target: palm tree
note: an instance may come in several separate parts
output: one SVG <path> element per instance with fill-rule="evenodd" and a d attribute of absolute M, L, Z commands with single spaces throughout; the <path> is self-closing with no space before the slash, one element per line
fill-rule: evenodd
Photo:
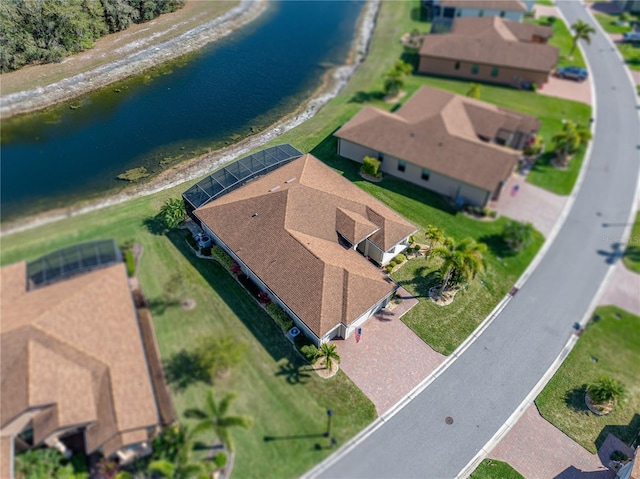
<path fill-rule="evenodd" d="M 193 462 L 192 458 L 192 454 L 194 443 L 190 438 L 181 448 L 173 461 L 165 459 L 157 460 L 151 462 L 148 467 L 148 471 L 152 474 L 171 479 L 209 479 L 218 466 L 213 461 Z"/>
<path fill-rule="evenodd" d="M 172 229 L 178 226 L 183 221 L 186 219 L 186 212 L 184 202 L 178 198 L 170 198 L 165 201 L 160 211 L 160 217 L 168 228 Z"/>
<path fill-rule="evenodd" d="M 432 225 L 428 225 L 426 229 L 425 237 L 429 242 L 429 252 L 427 258 L 429 258 L 434 247 L 434 245 L 439 244 L 444 242 L 445 238 L 444 231 Z"/>
<path fill-rule="evenodd" d="M 185 411 L 185 417 L 198 420 L 198 424 L 193 429 L 193 434 L 196 435 L 206 431 L 213 430 L 223 445 L 232 453 L 234 452 L 234 445 L 230 433 L 230 428 L 237 427 L 241 427 L 247 429 L 252 425 L 253 421 L 250 417 L 241 415 L 237 416 L 231 416 L 227 415 L 229 407 L 238 395 L 234 391 L 226 395 L 217 403 L 214 397 L 213 390 L 209 390 L 206 398 L 205 409 L 190 408 Z"/>
<path fill-rule="evenodd" d="M 400 91 L 404 85 L 404 80 L 406 76 L 411 74 L 413 66 L 399 59 L 394 65 L 391 70 L 385 73 L 383 77 L 384 83 L 384 92 L 388 95 L 396 96 Z"/>
<path fill-rule="evenodd" d="M 590 45 L 591 38 L 591 34 L 595 34 L 596 30 L 590 25 L 586 23 L 579 18 L 575 23 L 571 25 L 571 29 L 575 32 L 573 37 L 573 41 L 571 49 L 569 53 L 568 57 L 571 58 L 579 40 L 581 39 L 585 40 Z"/>
<path fill-rule="evenodd" d="M 487 250 L 487 246 L 482 243 L 478 243 L 471 238 L 466 238 L 458 243 L 451 238 L 447 238 L 443 245 L 439 246 L 434 249 L 434 254 L 443 258 L 443 262 L 440 272 L 443 278 L 439 293 L 441 295 L 450 283 L 454 286 L 465 280 L 466 281 L 472 280 L 476 275 L 484 270 L 484 260 L 483 255 Z"/>
<path fill-rule="evenodd" d="M 623 384 L 619 381 L 610 377 L 602 377 L 597 381 L 592 383 L 587 386 L 587 392 L 594 403 L 599 404 L 603 404 L 620 399 L 623 399 L 626 393 L 626 389 Z"/>
<path fill-rule="evenodd" d="M 337 354 L 336 350 L 337 346 L 335 344 L 331 344 L 323 343 L 319 350 L 319 357 L 324 358 L 327 369 L 331 369 L 334 360 L 339 364 L 342 358 Z"/>
<path fill-rule="evenodd" d="M 588 143 L 592 138 L 592 134 L 590 129 L 567 119 L 564 123 L 562 131 L 552 137 L 552 141 L 556 147 L 556 153 L 560 166 L 565 167 L 567 166 L 571 155 L 577 152 L 579 147 Z"/>
<path fill-rule="evenodd" d="M 503 239 L 512 250 L 517 252 L 528 246 L 533 240 L 535 230 L 531 223 L 523 223 L 516 221 L 510 221 L 505 224 L 502 234 Z"/>
<path fill-rule="evenodd" d="M 478 99 L 480 98 L 480 85 L 476 83 L 471 83 L 470 82 L 468 91 L 466 92 L 466 96 L 471 98 Z"/>

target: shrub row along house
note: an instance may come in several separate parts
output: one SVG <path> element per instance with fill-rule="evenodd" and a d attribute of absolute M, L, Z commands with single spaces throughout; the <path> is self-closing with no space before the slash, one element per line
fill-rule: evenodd
<path fill-rule="evenodd" d="M 13 478 L 13 454 L 42 445 L 56 448 L 63 452 L 102 453 L 105 457 L 116 456 L 123 463 L 150 451 L 149 443 L 159 426 L 175 421 L 175 414 L 165 382 L 150 315 L 147 308 L 136 308 L 119 250 L 112 239 L 79 245 L 54 252 L 30 263 L 22 262 L 1 268 L 1 386 L 0 433 L 2 445 L 2 478 Z"/>
<path fill-rule="evenodd" d="M 289 314 L 298 328 L 317 345 L 336 337 L 348 338 L 355 329 L 388 303 L 398 285 L 370 261 L 383 265 L 407 248 L 409 236 L 417 231 L 416 227 L 338 174 L 310 154 L 303 155 L 288 144 L 268 149 L 237 161 L 195 185 L 183 195 L 188 211 L 217 245 L 223 248 L 240 266 L 242 270 L 256 285 Z M 212 178 L 219 184 L 234 173 L 239 182 L 214 189 Z M 270 159 L 286 148 L 290 155 L 277 160 Z M 201 195 L 206 189 L 208 198 Z"/>
<path fill-rule="evenodd" d="M 423 87 L 394 114 L 372 107 L 366 107 L 334 134 L 338 139 L 338 154 L 361 163 L 366 155 L 381 160 L 380 170 L 453 199 L 459 205 L 468 204 L 484 206 L 491 200 L 498 199 L 506 181 L 513 172 L 523 148 L 540 127 L 538 119 L 483 102 L 430 87 Z"/>
<path fill-rule="evenodd" d="M 558 48 L 546 44 L 552 33 L 552 28 L 544 26 L 515 22 L 496 17 L 483 18 L 459 18 L 454 21 L 451 33 L 430 34 L 424 37 L 419 53 L 418 72 L 426 74 L 467 79 L 506 85 L 520 88 L 535 84 L 541 86 L 548 81 L 552 70 L 557 64 L 559 56 Z"/>
<path fill-rule="evenodd" d="M 452 19 L 460 17 L 501 17 L 516 21 L 521 21 L 525 12 L 530 11 L 534 1 L 530 0 L 520 1 L 522 0 L 423 0 L 423 7 L 428 20 L 448 19 Z"/>

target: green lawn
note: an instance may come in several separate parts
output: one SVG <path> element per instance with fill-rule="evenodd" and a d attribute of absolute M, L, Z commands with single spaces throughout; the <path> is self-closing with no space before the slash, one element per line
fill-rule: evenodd
<path fill-rule="evenodd" d="M 593 12 L 596 19 L 607 33 L 617 34 L 621 34 L 632 30 L 629 24 L 622 26 L 615 23 L 620 20 L 620 14 L 614 15 L 599 12 L 597 13 Z M 637 44 L 617 42 L 616 45 L 630 69 L 640 71 L 640 45 Z M 631 21 L 640 21 L 640 15 L 629 14 Z"/>
<path fill-rule="evenodd" d="M 469 479 L 523 479 L 525 478 L 507 463 L 491 459 L 485 459 L 476 469 L 471 475 Z"/>
<path fill-rule="evenodd" d="M 615 33 L 613 34 L 621 33 L 630 32 L 632 28 L 628 25 L 623 26 L 619 25 L 616 25 L 616 22 L 620 20 L 620 14 L 614 15 L 601 12 L 594 12 L 594 16 L 596 19 L 607 33 Z M 633 20 L 638 20 L 637 16 L 633 15 Z"/>
<path fill-rule="evenodd" d="M 635 220 L 623 257 L 623 262 L 628 269 L 636 273 L 640 274 L 640 212 L 638 212 L 636 216 Z"/>
<path fill-rule="evenodd" d="M 640 71 L 640 44 L 636 43 L 616 43 L 617 47 L 625 60 L 626 64 L 633 70 Z"/>
<path fill-rule="evenodd" d="M 557 372 L 536 400 L 536 404 L 542 416 L 592 453 L 596 452 L 610 432 L 626 443 L 630 443 L 640 429 L 640 317 L 633 315 L 614 306 L 605 306 L 597 308 L 592 319 L 574 348 Z M 611 376 L 626 385 L 628 396 L 627 401 L 617 406 L 611 414 L 604 416 L 598 416 L 590 412 L 584 403 L 585 386 L 603 376 Z"/>
<path fill-rule="evenodd" d="M 559 48 L 559 59 L 558 66 L 576 65 L 585 68 L 586 64 L 578 47 L 576 47 L 571 58 L 569 55 L 573 42 L 572 37 L 573 33 L 560 17 L 556 17 L 556 20 L 551 24 L 553 31 L 553 35 L 549 41 L 549 45 L 555 46 Z M 546 16 L 538 19 L 526 19 L 527 22 L 542 25 L 548 25 Z"/>

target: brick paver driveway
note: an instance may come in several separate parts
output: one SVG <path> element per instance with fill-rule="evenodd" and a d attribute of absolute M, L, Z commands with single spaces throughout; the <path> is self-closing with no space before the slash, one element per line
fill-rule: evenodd
<path fill-rule="evenodd" d="M 604 466 L 598 456 L 590 453 L 544 419 L 539 413 L 535 405 L 531 405 L 522 417 L 490 454 L 492 458 L 507 462 L 527 479 L 583 479 L 587 477 L 591 479 L 612 479 L 616 474 Z"/>
<path fill-rule="evenodd" d="M 357 343 L 353 335 L 346 340 L 335 340 L 331 342 L 337 345 L 337 351 L 341 358 L 340 366 L 347 375 L 375 405 L 379 415 L 385 412 L 416 386 L 446 358 L 433 350 L 410 330 L 399 318 L 399 313 L 418 301 L 401 288 L 397 292 L 403 297 L 408 297 L 390 314 L 379 314 L 369 320 L 363 327 L 360 341 Z"/>

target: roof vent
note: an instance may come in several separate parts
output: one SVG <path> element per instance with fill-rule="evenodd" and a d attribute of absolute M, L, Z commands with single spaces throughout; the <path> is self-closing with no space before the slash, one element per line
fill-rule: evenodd
<path fill-rule="evenodd" d="M 290 183 L 296 180 L 296 177 L 293 177 L 285 181 L 286 184 Z"/>
<path fill-rule="evenodd" d="M 252 214 L 252 217 L 257 217 L 258 215 L 258 213 L 256 212 Z"/>
<path fill-rule="evenodd" d="M 269 190 L 269 192 L 273 192 L 277 190 L 282 186 L 278 185 L 274 187 Z"/>
<path fill-rule="evenodd" d="M 410 135 L 412 138 L 415 137 L 415 132 L 411 131 L 413 132 L 410 132 Z"/>

